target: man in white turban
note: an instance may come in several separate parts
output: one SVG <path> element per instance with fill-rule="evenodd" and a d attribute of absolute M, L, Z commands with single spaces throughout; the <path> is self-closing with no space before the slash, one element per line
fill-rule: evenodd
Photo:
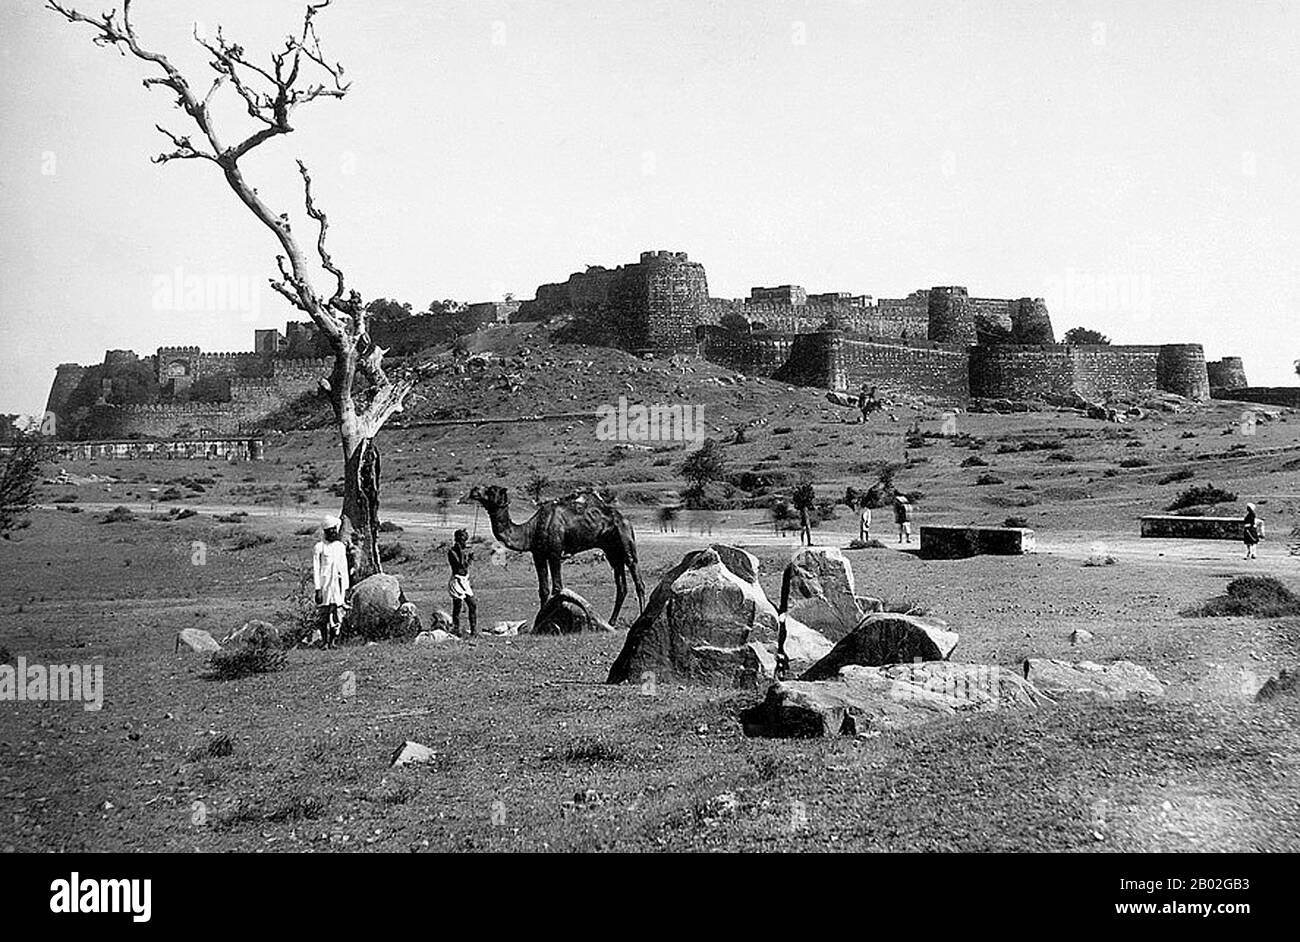
<path fill-rule="evenodd" d="M 325 611 L 325 627 L 324 646 L 331 649 L 337 642 L 346 605 L 346 595 L 350 585 L 346 546 L 340 537 L 341 523 L 339 517 L 329 516 L 322 521 L 323 539 L 315 544 L 313 558 L 315 592 L 317 605 Z"/>

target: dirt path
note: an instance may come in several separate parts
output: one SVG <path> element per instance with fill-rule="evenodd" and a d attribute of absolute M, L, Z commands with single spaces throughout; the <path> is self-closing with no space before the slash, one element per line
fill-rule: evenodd
<path fill-rule="evenodd" d="M 1259 546 L 1259 559 L 1246 562 L 1241 543 L 1229 540 L 1183 540 L 1142 538 L 1131 534 L 1089 531 L 1056 531 L 1036 536 L 1036 553 L 1084 562 L 1093 557 L 1113 556 L 1120 562 L 1162 569 L 1231 571 L 1235 575 L 1250 572 L 1288 576 L 1300 569 L 1300 557 L 1290 556 L 1284 543 L 1269 540 Z M 788 548 L 792 553 L 799 545 L 797 532 L 774 534 L 762 515 L 750 511 L 717 514 L 710 530 L 705 518 L 679 520 L 676 532 L 662 532 L 649 511 L 630 511 L 641 545 L 680 547 L 682 552 L 706 542 L 731 542 L 743 547 Z M 297 525 L 316 524 L 324 513 L 319 509 L 281 508 L 252 505 L 186 503 L 151 505 L 147 502 L 88 502 L 77 505 L 89 512 L 104 512 L 121 505 L 139 514 L 158 513 L 176 505 L 214 516 L 243 513 L 252 519 L 274 519 Z M 405 509 L 386 510 L 383 519 L 417 532 L 451 531 L 462 527 L 480 536 L 491 536 L 486 516 L 459 505 L 450 508 L 445 519 L 436 513 Z M 816 532 L 819 545 L 845 546 L 854 535 L 848 530 L 823 529 Z M 879 534 L 890 551 L 913 551 L 918 543 L 897 545 L 891 528 Z"/>

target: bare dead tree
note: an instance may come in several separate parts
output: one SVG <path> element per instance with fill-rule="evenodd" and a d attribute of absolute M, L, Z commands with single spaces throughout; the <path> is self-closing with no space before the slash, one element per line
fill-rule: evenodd
<path fill-rule="evenodd" d="M 273 235 L 282 251 L 276 257 L 278 277 L 269 279 L 271 287 L 298 310 L 306 314 L 327 339 L 335 359 L 330 376 L 319 383 L 334 412 L 344 455 L 343 535 L 357 547 L 357 578 L 383 571 L 377 548 L 380 457 L 373 440 L 390 416 L 400 411 L 416 380 L 413 370 L 395 378 L 383 366 L 384 351 L 369 336 L 367 315 L 358 293 L 347 289 L 345 277 L 327 250 L 328 217 L 314 200 L 311 176 L 302 160 L 296 161 L 303 184 L 306 215 L 316 224 L 315 251 L 319 265 L 334 283 L 328 297 L 314 286 L 309 258 L 292 230 L 288 215 L 272 209 L 243 175 L 240 160 L 265 142 L 294 131 L 290 120 L 297 108 L 321 99 L 343 99 L 349 88 L 342 65 L 330 62 L 323 53 L 314 21 L 331 0 L 308 3 L 300 31 L 287 37 L 282 48 L 270 55 L 268 65 L 252 61 L 243 47 L 217 31 L 215 37 L 193 36 L 211 57 L 208 64 L 216 76 L 202 96 L 164 54 L 142 46 L 131 20 L 131 0 L 123 0 L 122 10 L 91 16 L 53 0 L 47 6 L 73 24 L 85 24 L 96 30 L 92 41 L 143 61 L 158 72 L 143 79 L 145 88 L 164 88 L 175 94 L 175 104 L 197 126 L 197 138 L 156 125 L 172 147 L 153 158 L 156 163 L 194 159 L 215 163 L 236 196 Z M 235 143 L 228 143 L 215 124 L 210 107 L 217 93 L 226 85 L 239 95 L 256 129 Z"/>

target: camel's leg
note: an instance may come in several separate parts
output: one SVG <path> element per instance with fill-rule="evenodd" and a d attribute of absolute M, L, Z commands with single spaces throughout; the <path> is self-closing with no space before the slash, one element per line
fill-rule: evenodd
<path fill-rule="evenodd" d="M 541 606 L 544 606 L 551 593 L 551 583 L 546 558 L 539 554 L 535 554 L 533 558 L 537 574 L 538 582 L 538 592 Z"/>
<path fill-rule="evenodd" d="M 639 612 L 644 612 L 645 600 L 645 588 L 639 570 L 637 559 L 634 551 L 627 555 L 625 560 L 627 569 L 630 571 L 638 600 Z"/>
<path fill-rule="evenodd" d="M 562 572 L 561 573 L 562 558 L 557 555 L 548 560 L 551 579 L 551 595 L 557 595 L 562 591 L 563 587 Z"/>
<path fill-rule="evenodd" d="M 609 620 L 610 625 L 615 626 L 627 593 L 627 580 L 624 563 L 620 558 L 607 556 L 613 569 L 616 588 L 616 596 L 612 613 Z"/>

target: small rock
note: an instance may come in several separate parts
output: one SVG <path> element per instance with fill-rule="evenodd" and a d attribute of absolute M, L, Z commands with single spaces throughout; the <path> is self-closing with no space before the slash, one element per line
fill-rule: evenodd
<path fill-rule="evenodd" d="M 406 741 L 394 752 L 391 762 L 391 766 L 402 766 L 412 764 L 422 764 L 430 762 L 435 755 L 432 749 L 420 743 L 412 741 Z"/>
<path fill-rule="evenodd" d="M 1090 632 L 1084 629 L 1076 629 L 1071 632 L 1070 639 L 1071 644 L 1075 645 L 1090 642 L 1094 639 L 1094 635 Z"/>
<path fill-rule="evenodd" d="M 207 631 L 193 628 L 187 628 L 180 631 L 176 638 L 176 652 L 183 645 L 191 651 L 199 653 L 210 653 L 220 650 L 220 646 L 217 642 Z"/>

